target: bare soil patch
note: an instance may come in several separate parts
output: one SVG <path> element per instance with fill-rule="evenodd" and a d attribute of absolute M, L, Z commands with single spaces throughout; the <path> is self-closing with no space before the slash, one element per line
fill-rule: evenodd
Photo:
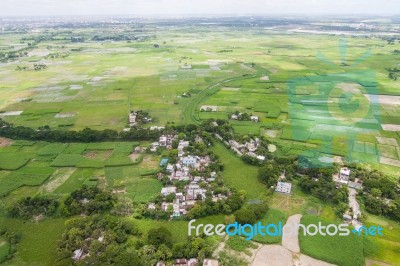
<path fill-rule="evenodd" d="M 300 252 L 299 242 L 298 235 L 298 231 L 294 232 L 288 232 L 289 230 L 284 229 L 282 233 L 282 246 L 291 251 L 296 253 Z M 300 225 L 300 222 L 302 215 L 298 214 L 289 217 L 285 225 L 285 227 L 296 228 L 299 223 Z"/>
<path fill-rule="evenodd" d="M 332 264 L 319 260 L 313 258 L 305 255 L 303 254 L 301 254 L 299 258 L 299 266 L 334 266 L 334 264 Z"/>
<path fill-rule="evenodd" d="M 292 266 L 293 264 L 293 257 L 291 252 L 283 247 L 279 245 L 266 245 L 262 247 L 261 247 L 257 253 L 252 264 L 252 266 L 274 266 L 278 265 L 283 266 Z"/>
<path fill-rule="evenodd" d="M 381 125 L 383 129 L 383 130 L 388 131 L 400 131 L 400 125 L 392 124 L 383 124 Z"/>
<path fill-rule="evenodd" d="M 396 140 L 397 139 L 392 138 L 380 137 L 376 137 L 376 138 L 380 145 L 381 144 L 393 146 L 399 146 Z"/>
<path fill-rule="evenodd" d="M 7 139 L 7 138 L 0 137 L 0 148 L 2 147 L 6 147 L 11 145 L 13 142 L 11 139 Z"/>
<path fill-rule="evenodd" d="M 137 158 L 139 158 L 140 154 L 136 153 L 133 153 L 129 155 L 130 159 L 134 162 L 136 162 Z"/>

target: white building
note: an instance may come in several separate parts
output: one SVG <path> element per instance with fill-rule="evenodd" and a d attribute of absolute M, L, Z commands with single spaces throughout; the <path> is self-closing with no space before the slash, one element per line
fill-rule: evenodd
<path fill-rule="evenodd" d="M 342 180 L 348 181 L 350 176 L 350 171 L 351 173 L 350 169 L 346 168 L 341 168 L 340 171 L 339 175 L 340 179 L 344 179 Z"/>
<path fill-rule="evenodd" d="M 265 160 L 265 156 L 260 155 L 256 157 L 258 158 L 256 159 L 263 161 Z"/>
<path fill-rule="evenodd" d="M 164 187 L 163 189 L 162 187 L 161 194 L 164 196 L 166 196 L 172 193 L 176 193 L 176 187 Z"/>
<path fill-rule="evenodd" d="M 159 145 L 163 147 L 167 146 L 167 137 L 165 136 L 160 136 L 159 141 Z"/>
<path fill-rule="evenodd" d="M 251 121 L 256 122 L 260 121 L 259 120 L 259 117 L 257 116 L 252 116 L 250 117 Z"/>
<path fill-rule="evenodd" d="M 195 166 L 197 162 L 197 158 L 192 156 L 186 156 L 188 157 L 183 157 L 182 159 L 182 163 L 187 166 Z"/>
<path fill-rule="evenodd" d="M 275 191 L 278 192 L 286 194 L 290 194 L 291 192 L 292 185 L 291 183 L 283 182 L 278 182 Z"/>

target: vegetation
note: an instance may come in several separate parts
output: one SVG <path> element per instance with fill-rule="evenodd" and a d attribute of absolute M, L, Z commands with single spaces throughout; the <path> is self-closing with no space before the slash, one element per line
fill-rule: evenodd
<path fill-rule="evenodd" d="M 104 212 L 109 210 L 113 207 L 115 203 L 115 199 L 110 192 L 101 190 L 96 187 L 90 186 L 92 187 L 83 186 L 83 187 L 71 193 L 63 202 L 61 206 L 61 210 L 62 214 L 67 216 L 76 215 L 90 215 Z"/>
<path fill-rule="evenodd" d="M 301 252 L 312 257 L 326 261 L 341 266 L 360 265 L 364 265 L 363 244 L 363 238 L 359 236 L 351 234 L 347 236 L 341 236 L 337 235 L 333 236 L 323 236 L 318 234 L 314 236 L 305 236 L 300 228 L 299 236 L 299 240 Z M 332 222 L 325 221 L 319 217 L 313 216 L 303 216 L 301 223 L 306 226 L 311 223 L 316 224 L 321 221 L 324 226 Z M 333 249 L 336 252 L 332 252 Z"/>
<path fill-rule="evenodd" d="M 19 217 L 25 219 L 29 219 L 35 216 L 50 216 L 55 213 L 58 206 L 58 201 L 47 196 L 36 196 L 32 198 L 31 197 L 27 197 L 19 201 L 11 207 L 10 212 L 11 216 L 15 217 Z"/>

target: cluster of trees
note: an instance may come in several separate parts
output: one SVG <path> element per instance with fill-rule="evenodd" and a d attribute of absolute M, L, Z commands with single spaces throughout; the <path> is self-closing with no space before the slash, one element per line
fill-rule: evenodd
<path fill-rule="evenodd" d="M 268 209 L 268 202 L 266 201 L 262 201 L 262 202 L 255 204 L 250 204 L 236 211 L 234 214 L 237 222 L 241 224 L 254 224 L 258 221 L 263 217 L 264 217 Z"/>
<path fill-rule="evenodd" d="M 61 142 L 89 142 L 112 141 L 124 140 L 128 141 L 137 140 L 154 140 L 158 139 L 161 133 L 159 130 L 152 130 L 140 128 L 133 128 L 129 131 L 125 132 L 120 132 L 113 130 L 105 129 L 107 130 L 95 130 L 87 128 L 79 131 L 69 131 L 49 128 L 49 126 L 42 126 L 36 130 L 25 126 L 16 126 L 0 119 L 0 136 L 15 139 L 20 139 L 38 141 Z"/>
<path fill-rule="evenodd" d="M 100 35 L 96 35 L 91 39 L 94 41 L 134 41 L 143 40 L 143 38 L 148 38 L 144 36 L 132 36 L 121 34 L 117 34 L 119 35 L 114 35 L 110 36 L 104 35 L 98 36 Z"/>
<path fill-rule="evenodd" d="M 396 183 L 396 178 L 391 178 L 376 170 L 371 171 L 360 166 L 352 165 L 351 168 L 353 178 L 357 178 L 363 182 L 363 190 L 359 194 L 359 198 L 363 204 L 363 207 L 370 213 L 378 215 L 384 215 L 395 220 L 400 221 L 400 185 L 398 180 Z"/>
<path fill-rule="evenodd" d="M 302 172 L 302 173 L 299 179 L 299 185 L 301 189 L 305 192 L 309 193 L 325 202 L 326 202 L 336 205 L 336 212 L 341 215 L 348 209 L 348 190 L 346 186 L 338 187 L 332 178 L 333 174 L 338 173 L 338 166 L 334 164 L 332 167 L 320 168 L 303 168 L 299 167 L 296 172 Z"/>
<path fill-rule="evenodd" d="M 83 186 L 83 187 L 71 193 L 63 202 L 61 206 L 61 213 L 66 216 L 79 215 L 90 215 L 100 213 L 111 210 L 116 202 L 116 198 L 109 191 L 101 190 L 96 187 L 92 186 Z"/>
<path fill-rule="evenodd" d="M 199 201 L 188 211 L 187 216 L 188 220 L 193 219 L 221 213 L 226 214 L 231 214 L 238 210 L 243 206 L 245 199 L 245 195 L 240 192 L 233 192 L 228 198 L 224 200 L 220 200 L 216 202 L 212 201 L 211 197 L 209 196 L 203 201 Z"/>
<path fill-rule="evenodd" d="M 200 261 L 212 254 L 212 248 L 211 244 L 201 237 L 194 237 L 178 243 L 174 243 L 171 232 L 164 227 L 153 228 L 144 234 L 129 220 L 108 216 L 95 215 L 91 216 L 71 219 L 67 223 L 66 229 L 58 246 L 57 251 L 57 265 L 69 265 L 73 264 L 82 265 L 134 265 L 136 266 L 155 265 L 159 260 L 168 261 L 179 258 L 198 258 Z M 81 252 L 81 257 L 73 259 L 75 250 Z"/>
<path fill-rule="evenodd" d="M 228 118 L 231 119 L 233 114 L 234 115 L 238 116 L 236 120 L 243 121 L 250 121 L 251 119 L 251 114 L 245 113 L 246 112 L 242 113 L 241 113 L 238 111 L 233 112 L 235 113 L 229 114 L 228 113 Z"/>
<path fill-rule="evenodd" d="M 27 197 L 22 199 L 18 201 L 10 208 L 9 212 L 11 216 L 25 219 L 29 219 L 35 216 L 43 215 L 44 216 L 49 216 L 53 215 L 56 211 L 58 206 L 58 202 L 56 199 L 46 196 L 36 196 L 34 197 Z"/>
<path fill-rule="evenodd" d="M 10 60 L 15 60 L 24 57 L 28 55 L 28 53 L 25 49 L 21 49 L 21 50 L 16 51 L 0 52 L 0 62 L 6 62 Z"/>
<path fill-rule="evenodd" d="M 391 79 L 396 81 L 400 75 L 400 69 L 396 68 L 387 68 L 386 70 L 389 72 L 388 77 Z"/>
<path fill-rule="evenodd" d="M 109 216 L 104 216 L 94 215 L 92 216 L 72 219 L 67 222 L 66 229 L 58 246 L 57 251 L 57 265 L 72 265 L 74 260 L 73 257 L 75 251 L 80 251 L 81 255 L 76 260 L 78 265 L 145 265 L 143 261 L 140 259 L 139 254 L 135 247 L 129 245 L 128 238 L 132 236 L 141 237 L 140 231 L 129 221 Z"/>
<path fill-rule="evenodd" d="M 42 70 L 47 69 L 48 66 L 46 64 L 42 63 L 35 63 L 33 66 L 35 71 L 39 71 Z"/>

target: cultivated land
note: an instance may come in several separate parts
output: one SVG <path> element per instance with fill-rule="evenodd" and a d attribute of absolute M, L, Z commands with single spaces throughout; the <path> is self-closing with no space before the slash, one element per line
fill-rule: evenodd
<path fill-rule="evenodd" d="M 389 78 L 387 69 L 398 66 L 400 54 L 393 51 L 400 49 L 398 43 L 391 45 L 379 34 L 347 35 L 345 45 L 340 35 L 291 32 L 268 27 L 234 26 L 225 23 L 215 26 L 196 22 L 184 23 L 174 21 L 170 24 L 161 22 L 130 24 L 122 23 L 118 26 L 122 36 L 136 37 L 125 39 L 117 36 L 113 25 L 105 23 L 87 26 L 62 24 L 58 28 L 39 23 L 36 30 L 12 28 L 0 33 L 0 52 L 7 52 L 27 48 L 27 55 L 16 60 L 0 63 L 0 118 L 15 125 L 36 128 L 47 125 L 53 129 L 81 130 L 87 127 L 98 130 L 111 129 L 121 131 L 129 126 L 128 115 L 131 110 L 144 110 L 154 119 L 143 127 L 198 124 L 209 119 L 227 119 L 236 111 L 258 116 L 260 122 L 229 120 L 236 135 L 263 136 L 272 142 L 270 152 L 283 155 L 301 155 L 319 162 L 344 159 L 369 163 L 368 167 L 376 168 L 398 177 L 400 162 L 400 82 Z M 14 257 L 7 265 L 54 265 L 56 247 L 66 227 L 67 218 L 49 218 L 26 221 L 9 217 L 6 211 L 18 201 L 28 196 L 49 195 L 62 198 L 84 185 L 110 190 L 118 197 L 129 198 L 136 205 L 149 203 L 158 196 L 164 184 L 154 176 L 161 168 L 158 163 L 170 153 L 152 153 L 145 151 L 150 142 L 53 143 L 0 138 L 0 228 L 20 233 L 22 237 Z M 215 139 L 216 144 L 208 149 L 218 156 L 224 166 L 221 174 L 226 186 L 245 193 L 249 202 L 269 197 L 269 209 L 261 220 L 264 224 L 283 222 L 291 215 L 302 214 L 302 222 L 341 222 L 333 206 L 300 191 L 298 181 L 293 180 L 292 195 L 268 194 L 266 185 L 258 179 L 258 167 L 247 164 Z M 380 225 L 386 228 L 384 237 L 342 238 L 300 237 L 301 262 L 311 263 L 311 257 L 338 265 L 362 265 L 366 259 L 400 265 L 400 226 L 398 222 L 371 215 L 367 217 L 366 225 Z M 147 236 L 150 230 L 162 226 L 170 229 L 173 243 L 186 241 L 187 220 L 159 221 L 132 217 L 127 218 Z M 260 265 L 274 251 L 288 253 L 281 247 L 282 237 L 257 237 L 252 241 L 271 247 L 260 249 L 254 265 Z M 223 214 L 198 219 L 198 223 L 217 224 L 227 222 Z M 10 253 L 10 244 L 0 235 L 0 263 Z M 230 254 L 246 256 L 251 248 L 247 246 L 240 251 L 230 250 Z M 215 247 L 224 239 L 214 237 L 207 240 Z M 35 71 L 33 66 L 41 62 L 48 68 Z M 121 38 L 99 40 L 99 32 L 104 36 Z M 84 41 L 70 41 L 76 37 L 82 37 Z M 135 147 L 143 147 L 140 152 L 134 152 Z M 346 57 L 342 57 L 344 46 L 347 50 Z"/>

